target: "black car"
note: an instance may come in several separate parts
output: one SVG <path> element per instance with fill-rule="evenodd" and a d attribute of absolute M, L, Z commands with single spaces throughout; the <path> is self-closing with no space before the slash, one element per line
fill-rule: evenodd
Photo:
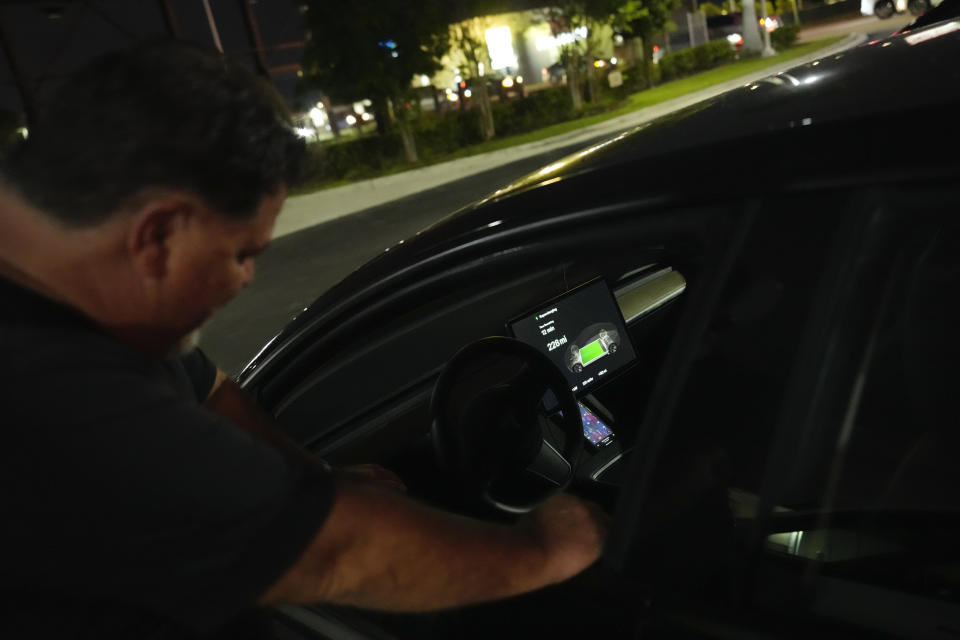
<path fill-rule="evenodd" d="M 960 197 L 960 23 L 949 21 L 826 58 L 756 82 L 625 133 L 536 172 L 392 248 L 325 293 L 262 351 L 241 374 L 242 383 L 296 440 L 335 463 L 377 461 L 400 472 L 416 498 L 465 513 L 510 520 L 561 487 L 598 502 L 614 517 L 603 562 L 563 585 L 504 601 L 435 614 L 395 615 L 324 606 L 283 608 L 274 619 L 278 638 L 685 637 L 952 638 L 960 634 Z M 609 323 L 618 329 L 619 348 L 578 373 L 561 367 L 565 343 L 589 323 Z M 583 440 L 578 402 L 612 433 L 601 448 Z M 490 478 L 471 475 L 484 455 L 501 461 Z M 483 419 L 463 408 L 484 403 Z M 521 432 L 510 418 L 526 415 Z"/>

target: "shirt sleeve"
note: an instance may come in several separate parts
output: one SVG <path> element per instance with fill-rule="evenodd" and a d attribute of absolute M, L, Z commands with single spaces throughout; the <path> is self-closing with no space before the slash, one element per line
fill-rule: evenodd
<path fill-rule="evenodd" d="M 179 357 L 180 363 L 191 383 L 198 402 L 202 402 L 206 400 L 213 388 L 217 373 L 217 367 L 201 349 L 198 347 Z"/>
<path fill-rule="evenodd" d="M 151 611 L 198 633 L 210 632 L 250 606 L 294 563 L 324 523 L 333 498 L 333 478 L 290 459 L 151 378 L 149 369 L 92 366 L 61 355 L 58 367 L 41 371 L 52 401 L 31 403 L 19 399 L 38 396 L 32 388 L 10 389 L 10 440 L 6 443 L 17 455 L 5 455 L 0 477 L 5 488 L 0 497 L 5 523 L 0 537 L 4 569 L 0 581 L 7 587 L 41 592 L 72 593 L 88 598 Z M 40 372 L 25 371 L 13 381 L 13 387 L 36 380 Z M 37 358 L 32 366 L 42 367 L 43 358 Z"/>

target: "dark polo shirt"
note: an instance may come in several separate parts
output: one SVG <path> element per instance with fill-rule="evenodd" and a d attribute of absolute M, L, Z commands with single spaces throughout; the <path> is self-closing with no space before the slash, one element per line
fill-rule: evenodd
<path fill-rule="evenodd" d="M 216 369 L 200 351 L 164 361 L 149 358 L 104 334 L 76 312 L 0 278 L 0 598 L 0 638 L 194 638 L 220 634 L 252 610 L 256 599 L 292 565 L 325 520 L 333 498 L 330 476 L 304 467 L 200 405 L 212 387 Z"/>

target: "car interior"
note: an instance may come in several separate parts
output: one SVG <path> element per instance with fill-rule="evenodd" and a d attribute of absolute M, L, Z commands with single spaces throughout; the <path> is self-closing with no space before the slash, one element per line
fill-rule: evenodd
<path fill-rule="evenodd" d="M 942 374 L 957 343 L 946 338 L 957 304 L 942 305 L 942 287 L 957 286 L 957 225 L 948 218 L 949 189 L 887 189 L 839 188 L 702 205 L 622 202 L 589 213 L 573 212 L 464 243 L 444 262 L 426 260 L 402 276 L 321 312 L 283 368 L 251 387 L 259 401 L 297 441 L 336 465 L 375 461 L 399 473 L 417 500 L 465 514 L 508 522 L 562 488 L 599 504 L 615 518 L 605 560 L 569 582 L 513 599 L 447 612 L 400 616 L 327 606 L 281 607 L 276 618 L 276 637 L 479 638 L 502 632 L 508 619 L 511 633 L 585 633 L 613 637 L 712 637 L 775 632 L 778 637 L 875 637 L 878 630 L 926 628 L 934 638 L 960 628 L 960 552 L 953 549 L 960 504 L 945 484 L 956 477 L 954 436 L 942 421 L 958 413 Z"/>

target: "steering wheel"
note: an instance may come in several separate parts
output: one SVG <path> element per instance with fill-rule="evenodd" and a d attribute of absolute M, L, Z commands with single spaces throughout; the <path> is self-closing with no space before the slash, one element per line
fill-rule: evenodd
<path fill-rule="evenodd" d="M 578 404 L 563 374 L 547 356 L 533 347 L 513 338 L 495 336 L 482 339 L 463 348 L 446 364 L 435 386 L 431 403 L 433 443 L 440 465 L 456 474 L 468 490 L 489 505 L 507 513 L 525 513 L 568 486 L 574 475 L 574 466 L 582 449 L 582 422 Z M 547 391 L 554 392 L 562 412 L 558 433 L 542 411 L 542 401 Z"/>

